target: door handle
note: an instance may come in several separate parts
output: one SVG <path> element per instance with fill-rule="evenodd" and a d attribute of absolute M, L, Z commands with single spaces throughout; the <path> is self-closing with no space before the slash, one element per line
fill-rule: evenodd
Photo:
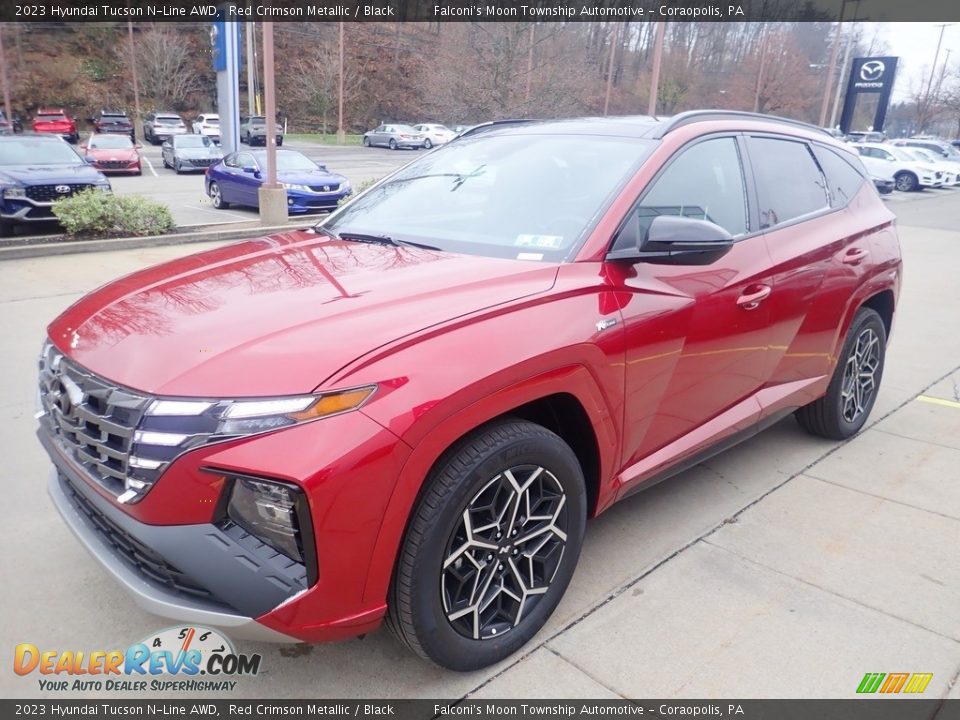
<path fill-rule="evenodd" d="M 855 265 L 859 264 L 868 254 L 868 251 L 860 248 L 852 248 L 844 254 L 841 260 L 843 264 Z"/>
<path fill-rule="evenodd" d="M 755 309 L 771 294 L 772 290 L 771 286 L 759 284 L 761 285 L 750 285 L 737 300 L 737 305 L 745 310 L 751 310 Z"/>

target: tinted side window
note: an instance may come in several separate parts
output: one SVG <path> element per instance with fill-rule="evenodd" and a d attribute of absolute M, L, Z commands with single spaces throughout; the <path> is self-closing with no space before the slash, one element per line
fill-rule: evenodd
<path fill-rule="evenodd" d="M 702 141 L 683 151 L 670 164 L 645 194 L 634 212 L 640 224 L 640 238 L 645 237 L 653 218 L 659 215 L 677 215 L 710 221 L 724 228 L 733 236 L 747 233 L 747 206 L 741 162 L 735 139 L 727 137 Z"/>
<path fill-rule="evenodd" d="M 859 191 L 865 180 L 861 170 L 854 166 L 855 158 L 847 159 L 834 150 L 815 145 L 813 145 L 814 153 L 827 180 L 831 205 L 835 207 L 845 206 Z"/>
<path fill-rule="evenodd" d="M 824 179 L 805 142 L 769 138 L 751 137 L 750 142 L 750 156 L 756 179 L 761 229 L 775 226 L 807 214 L 829 207 Z"/>
<path fill-rule="evenodd" d="M 238 157 L 236 153 L 234 153 L 227 156 L 224 161 L 224 165 L 231 167 L 239 167 L 238 161 Z"/>

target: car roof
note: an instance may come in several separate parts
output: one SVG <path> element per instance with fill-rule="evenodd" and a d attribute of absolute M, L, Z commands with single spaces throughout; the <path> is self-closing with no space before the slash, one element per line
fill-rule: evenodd
<path fill-rule="evenodd" d="M 680 128 L 703 122 L 731 122 L 742 125 L 750 125 L 752 130 L 759 124 L 766 124 L 779 131 L 801 130 L 806 134 L 812 134 L 816 137 L 835 142 L 835 138 L 821 127 L 793 119 L 748 112 L 717 110 L 695 110 L 667 117 L 656 117 L 644 115 L 626 116 L 590 117 L 559 120 L 507 120 L 491 122 L 478 125 L 462 133 L 462 138 L 507 128 L 512 132 L 529 133 L 551 132 L 560 134 L 614 136 L 625 137 L 659 139 Z"/>

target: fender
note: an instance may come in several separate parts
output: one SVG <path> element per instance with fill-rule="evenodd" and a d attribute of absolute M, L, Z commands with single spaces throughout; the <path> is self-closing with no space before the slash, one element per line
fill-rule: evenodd
<path fill-rule="evenodd" d="M 858 287 L 855 293 L 851 295 L 845 308 L 842 323 L 838 326 L 836 335 L 833 342 L 831 372 L 835 366 L 850 327 L 859 308 L 872 297 L 888 290 L 893 291 L 894 301 L 894 311 L 891 321 L 891 328 L 893 319 L 896 315 L 895 309 L 898 300 L 901 283 L 901 267 L 899 262 L 892 262 L 882 266 L 867 280 Z M 875 249 L 880 243 L 873 243 Z"/>
<path fill-rule="evenodd" d="M 595 431 L 600 460 L 600 483 L 597 509 L 609 506 L 614 500 L 616 489 L 610 481 L 615 470 L 614 465 L 618 456 L 618 434 L 614 419 L 608 410 L 603 395 L 592 374 L 583 365 L 573 365 L 548 371 L 479 398 L 446 418 L 422 439 L 413 449 L 398 477 L 382 523 L 367 576 L 364 603 L 383 601 L 386 596 L 401 543 L 414 506 L 427 475 L 445 450 L 460 438 L 479 426 L 519 406 L 550 395 L 564 393 L 574 396 L 586 411 Z"/>

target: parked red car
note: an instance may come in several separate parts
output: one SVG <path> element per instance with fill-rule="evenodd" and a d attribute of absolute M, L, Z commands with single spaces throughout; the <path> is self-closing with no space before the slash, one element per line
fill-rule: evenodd
<path fill-rule="evenodd" d="M 74 145 L 79 139 L 76 123 L 63 109 L 40 109 L 33 120 L 32 127 L 35 133 L 48 133 L 61 136 Z"/>
<path fill-rule="evenodd" d="M 128 136 L 110 134 L 93 135 L 82 147 L 85 157 L 89 158 L 92 165 L 106 174 L 127 174 L 142 175 L 141 159 L 139 150 L 142 146 L 138 143 L 133 143 Z"/>
<path fill-rule="evenodd" d="M 468 671 L 503 659 L 532 638 L 554 611 L 574 573 L 587 518 L 794 413 L 803 429 L 841 441 L 862 428 L 876 399 L 901 280 L 901 257 L 893 219 L 855 153 L 814 126 L 751 114 L 703 111 L 662 119 L 631 117 L 480 125 L 366 190 L 315 227 L 234 244 L 144 270 L 88 294 L 50 324 L 40 366 L 40 438 L 55 465 L 48 491 L 74 533 L 143 608 L 168 617 L 225 627 L 234 635 L 286 641 L 323 641 L 371 632 L 384 620 L 411 650 L 445 667 Z"/>

